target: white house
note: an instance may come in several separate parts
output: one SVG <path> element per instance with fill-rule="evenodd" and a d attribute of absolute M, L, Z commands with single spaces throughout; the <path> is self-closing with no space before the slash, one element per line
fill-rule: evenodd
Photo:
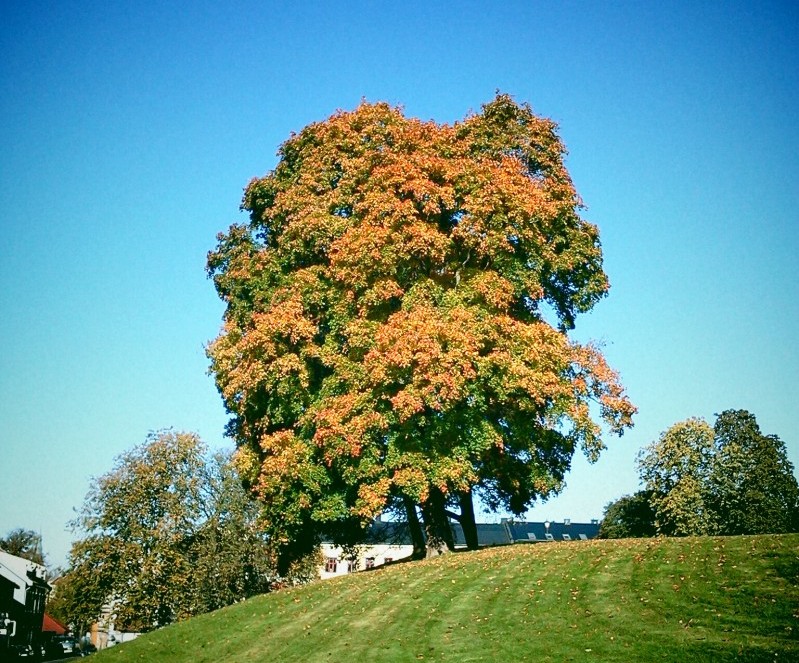
<path fill-rule="evenodd" d="M 383 565 L 390 562 L 408 557 L 413 553 L 413 546 L 409 530 L 406 523 L 398 522 L 385 522 L 377 520 L 372 524 L 366 542 L 357 546 L 350 553 L 328 541 L 323 541 L 321 547 L 323 558 L 323 563 L 319 570 L 322 580 Z"/>
<path fill-rule="evenodd" d="M 0 596 L 0 654 L 9 654 L 15 648 L 28 646 L 33 647 L 41 646 L 43 637 L 42 628 L 46 598 L 51 588 L 46 579 L 47 572 L 44 566 L 0 550 L 0 574 L 3 590 Z"/>

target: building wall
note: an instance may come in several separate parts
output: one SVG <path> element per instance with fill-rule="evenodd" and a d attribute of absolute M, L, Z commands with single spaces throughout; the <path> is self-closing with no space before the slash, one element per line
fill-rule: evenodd
<path fill-rule="evenodd" d="M 323 564 L 320 568 L 320 578 L 326 579 L 344 575 L 355 571 L 366 570 L 370 559 L 373 567 L 383 566 L 387 561 L 403 559 L 410 556 L 413 552 L 413 545 L 378 544 L 358 546 L 355 558 L 350 560 L 341 548 L 328 543 L 322 543 Z M 336 569 L 332 571 L 334 559 Z"/>
<path fill-rule="evenodd" d="M 40 646 L 43 640 L 42 628 L 45 603 L 50 587 L 46 580 L 46 567 L 0 550 L 0 574 L 6 579 L 4 585 L 11 590 L 11 598 L 6 594 L 3 601 L 7 618 L 15 623 L 15 633 L 12 638 L 9 634 L 3 637 L 2 645 L 7 648 L 25 645 Z"/>

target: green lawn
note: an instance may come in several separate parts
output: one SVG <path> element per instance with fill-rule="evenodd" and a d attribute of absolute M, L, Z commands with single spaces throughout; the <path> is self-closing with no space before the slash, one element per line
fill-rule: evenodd
<path fill-rule="evenodd" d="M 187 663 L 218 661 L 237 663 L 261 661 L 287 662 L 496 661 L 799 661 L 799 535 L 745 537 L 623 540 L 519 545 L 451 555 L 428 561 L 395 565 L 263 596 L 163 629 L 97 655 L 97 662 L 160 661 Z"/>

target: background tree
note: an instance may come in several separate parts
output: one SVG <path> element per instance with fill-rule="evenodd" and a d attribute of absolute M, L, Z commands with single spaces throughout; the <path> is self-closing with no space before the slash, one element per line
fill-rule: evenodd
<path fill-rule="evenodd" d="M 201 489 L 202 519 L 191 538 L 187 553 L 192 569 L 192 581 L 189 586 L 188 606 L 192 615 L 217 609 L 250 596 L 268 591 L 273 585 L 298 584 L 318 578 L 318 569 L 322 562 L 319 555 L 308 555 L 292 567 L 285 578 L 278 577 L 263 535 L 258 524 L 258 506 L 243 487 L 241 480 L 230 461 L 229 454 L 215 453 L 205 466 Z"/>
<path fill-rule="evenodd" d="M 727 410 L 718 415 L 714 427 L 699 419 L 691 419 L 674 425 L 661 435 L 658 441 L 643 449 L 639 457 L 640 475 L 655 514 L 655 523 L 658 533 L 672 535 L 781 533 L 799 530 L 799 486 L 783 442 L 776 436 L 762 434 L 753 414 L 743 410 Z"/>
<path fill-rule="evenodd" d="M 488 506 L 518 513 L 561 489 L 575 449 L 595 460 L 603 445 L 590 405 L 614 434 L 629 426 L 634 409 L 597 347 L 575 343 L 568 336 L 577 315 L 590 309 L 608 290 L 597 228 L 579 217 L 581 203 L 563 163 L 564 150 L 553 123 L 501 94 L 480 112 L 450 126 L 410 119 L 386 104 L 366 104 L 307 127 L 281 145 L 276 170 L 248 184 L 242 207 L 249 212 L 249 224 L 232 226 L 209 255 L 208 270 L 226 307 L 222 333 L 208 348 L 212 372 L 231 417 L 229 432 L 238 445 L 237 465 L 262 502 L 267 532 L 285 561 L 311 548 L 322 531 L 348 542 L 395 498 L 405 504 L 411 524 L 417 507 L 423 516 L 428 552 L 440 551 L 452 542 L 446 511 L 454 508 L 468 533 L 474 526 L 473 494 L 479 495 Z"/>
<path fill-rule="evenodd" d="M 716 514 L 712 509 L 712 498 L 709 481 L 714 455 L 714 439 L 713 430 L 704 420 L 694 418 L 675 424 L 662 434 L 656 442 L 641 450 L 638 461 L 641 480 L 650 497 L 650 502 L 655 514 L 655 522 L 658 533 L 677 536 L 716 533 L 718 529 Z"/>
<path fill-rule="evenodd" d="M 651 503 L 651 493 L 647 491 L 639 491 L 632 495 L 626 495 L 610 503 L 605 507 L 603 519 L 600 524 L 598 536 L 605 539 L 622 538 L 651 537 L 658 533 L 655 525 L 656 515 Z"/>
<path fill-rule="evenodd" d="M 277 579 L 265 541 L 256 524 L 256 511 L 226 455 L 217 454 L 209 458 L 205 447 L 195 434 L 163 432 L 150 436 L 146 442 L 119 457 L 112 471 L 94 481 L 75 524 L 87 535 L 72 546 L 67 574 L 58 583 L 56 609 L 60 616 L 76 626 L 93 622 L 99 615 L 103 604 L 115 599 L 117 628 L 143 631 L 210 610 L 267 590 Z"/>
<path fill-rule="evenodd" d="M 43 551 L 41 535 L 35 531 L 22 528 L 15 528 L 7 533 L 6 537 L 0 537 L 0 549 L 12 555 L 18 556 L 44 566 L 46 563 Z"/>
<path fill-rule="evenodd" d="M 792 465 L 787 457 L 785 443 L 776 436 L 762 434 L 753 414 L 743 410 L 727 410 L 718 415 L 714 427 L 716 454 L 710 480 L 714 497 L 713 505 L 718 515 L 721 534 L 749 534 L 799 532 L 799 489 Z"/>

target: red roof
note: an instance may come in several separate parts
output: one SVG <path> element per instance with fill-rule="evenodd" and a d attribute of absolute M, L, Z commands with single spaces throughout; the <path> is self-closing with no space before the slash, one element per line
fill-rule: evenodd
<path fill-rule="evenodd" d="M 42 630 L 44 632 L 53 632 L 57 635 L 63 635 L 67 633 L 69 629 L 60 622 L 46 613 L 44 615 Z"/>

